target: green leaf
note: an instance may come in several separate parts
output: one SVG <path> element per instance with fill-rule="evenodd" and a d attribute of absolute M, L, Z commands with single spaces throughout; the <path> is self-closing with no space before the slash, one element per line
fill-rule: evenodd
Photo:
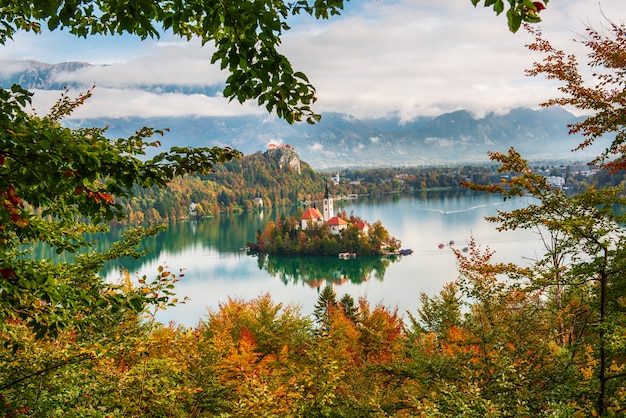
<path fill-rule="evenodd" d="M 504 1 L 502 0 L 496 0 L 494 4 L 493 8 L 497 15 L 501 14 L 504 10 Z M 508 10 L 510 12 L 514 9 L 512 8 Z"/>
<path fill-rule="evenodd" d="M 509 30 L 514 33 L 518 31 L 521 26 L 522 21 L 522 17 L 514 12 L 511 8 L 507 13 L 508 22 Z"/>

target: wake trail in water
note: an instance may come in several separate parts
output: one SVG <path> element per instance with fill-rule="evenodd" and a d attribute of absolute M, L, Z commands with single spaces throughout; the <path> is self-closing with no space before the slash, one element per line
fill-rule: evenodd
<path fill-rule="evenodd" d="M 419 206 L 421 205 L 416 205 L 416 209 L 419 211 L 434 212 L 439 213 L 444 215 L 460 213 L 472 211 L 483 208 L 488 207 L 501 205 L 506 202 L 495 202 L 493 203 L 477 205 L 462 209 L 451 210 L 447 210 L 430 208 L 424 208 Z"/>

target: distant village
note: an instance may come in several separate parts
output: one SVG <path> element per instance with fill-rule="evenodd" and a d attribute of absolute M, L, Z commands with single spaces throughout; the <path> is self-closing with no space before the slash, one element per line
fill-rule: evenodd
<path fill-rule="evenodd" d="M 549 185 L 564 189 L 568 189 L 567 178 L 580 180 L 600 172 L 600 169 L 594 166 L 585 164 L 563 164 L 559 165 L 543 164 L 533 168 L 536 173 L 544 176 Z M 336 171 L 334 174 L 330 173 L 329 178 L 334 185 L 341 185 L 360 186 L 364 179 L 358 177 L 354 179 L 341 176 L 341 171 Z M 401 184 L 407 183 L 411 184 L 416 175 L 410 173 L 397 173 L 391 178 L 380 178 L 378 181 L 382 183 L 396 181 Z M 495 174 L 486 177 L 487 181 L 494 182 L 497 178 L 507 176 L 500 174 Z M 452 174 L 456 172 L 461 172 L 462 168 L 450 167 L 446 167 L 448 174 Z M 465 180 L 481 183 L 476 178 L 472 178 L 466 177 Z M 357 198 L 356 194 L 346 196 L 349 198 Z M 399 168 L 396 170 L 405 170 L 410 171 L 410 168 Z M 368 169 L 375 171 L 381 171 L 385 169 Z M 429 170 L 420 167 L 418 170 Z M 391 168 L 385 170 L 394 171 Z M 465 165 L 463 169 L 468 168 Z M 366 168 L 361 171 L 366 171 Z"/>
<path fill-rule="evenodd" d="M 548 184 L 554 187 L 558 187 L 567 190 L 569 187 L 566 181 L 566 177 L 569 173 L 570 176 L 578 176 L 587 177 L 598 173 L 599 169 L 593 166 L 578 164 L 574 164 L 570 165 L 564 165 L 551 167 L 550 169 L 538 169 L 536 172 L 546 177 Z"/>

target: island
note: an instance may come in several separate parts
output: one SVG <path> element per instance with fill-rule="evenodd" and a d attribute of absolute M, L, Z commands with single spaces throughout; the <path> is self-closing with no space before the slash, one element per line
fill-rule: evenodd
<path fill-rule="evenodd" d="M 393 254 L 400 254 L 401 241 L 392 237 L 379 220 L 371 224 L 353 214 L 348 216 L 345 211 L 335 214 L 333 199 L 326 184 L 321 212 L 314 203 L 299 216 L 289 217 L 280 217 L 276 222 L 270 221 L 266 224 L 263 230 L 257 232 L 256 243 L 247 243 L 251 251 L 272 254 L 315 255 L 331 255 L 343 258 L 353 258 L 357 256 L 371 256 Z"/>

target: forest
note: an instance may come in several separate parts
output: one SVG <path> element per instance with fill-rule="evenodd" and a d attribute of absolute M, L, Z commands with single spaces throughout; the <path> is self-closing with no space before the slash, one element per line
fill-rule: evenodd
<path fill-rule="evenodd" d="M 533 197 L 528 206 L 489 218 L 499 230 L 534 228 L 544 236 L 546 254 L 530 267 L 494 262 L 492 250 L 470 243 L 467 253 L 456 253 L 459 277 L 434 295 L 414 295 L 422 302 L 417 312 L 404 312 L 347 295 L 338 300 L 331 287 L 321 291 L 313 316 L 302 315 L 298 306 L 277 305 L 268 294 L 249 300 L 229 299 L 190 328 L 156 322 L 154 313 L 180 303 L 174 289 L 185 274 L 160 266 L 152 277 L 125 277 L 118 283 L 107 283 L 99 274 L 106 262 L 124 256 L 143 257 L 136 244 L 164 229 L 161 225 L 128 228 L 122 240 L 97 250 L 87 238 L 126 214 L 120 198 L 132 202 L 134 192 L 166 187 L 181 177 L 179 197 L 190 191 L 184 181 L 206 187 L 206 210 L 245 204 L 209 182 L 201 184 L 202 176 L 219 176 L 226 163 L 243 176 L 218 179 L 230 188 L 241 188 L 233 182 L 249 176 L 240 164 L 240 153 L 230 148 L 174 148 L 146 160 L 138 159 L 164 133 L 145 127 L 129 138 L 110 140 L 101 128 L 72 130 L 60 123 L 88 100 L 91 92 L 72 97 L 65 93 L 45 117 L 27 112 L 33 94 L 16 85 L 0 89 L 0 414 L 8 417 L 461 417 L 617 417 L 626 415 L 626 240 L 623 185 L 615 179 L 625 170 L 626 25 L 607 20 L 600 31 L 588 25 L 580 44 L 588 50 L 584 69 L 574 55 L 554 47 L 534 25 L 545 2 L 472 0 L 503 14 L 513 33 L 523 26 L 534 37 L 528 48 L 544 57 L 528 71 L 528 76 L 543 76 L 560 83 L 560 96 L 546 101 L 542 106 L 571 106 L 590 115 L 569 129 L 584 136 L 583 149 L 605 134 L 613 137 L 611 146 L 589 163 L 605 169 L 606 187 L 584 187 L 572 194 L 551 185 L 515 149 L 489 155 L 498 173 L 498 182 L 482 182 L 463 174 L 462 186 L 503 196 Z M 86 1 L 60 6 L 56 2 L 20 3 L 0 7 L 0 43 L 4 43 L 17 32 L 69 28 L 77 37 L 129 32 L 143 38 L 158 35 L 156 23 L 182 37 L 216 42 L 212 59 L 230 74 L 223 95 L 242 102 L 252 98 L 289 122 L 320 120 L 311 108 L 316 89 L 277 49 L 287 15 L 302 13 L 325 19 L 341 11 L 344 2 L 237 2 L 240 19 L 230 19 L 223 3 Z M 27 244 L 42 243 L 70 255 L 89 248 L 66 263 L 29 257 Z M 263 174 L 273 202 L 316 198 L 323 184 L 297 195 L 299 176 L 290 195 L 281 195 L 271 175 Z M 140 202 L 145 213 L 152 209 L 157 199 L 148 196 Z M 404 187 L 401 177 L 389 187 Z"/>

